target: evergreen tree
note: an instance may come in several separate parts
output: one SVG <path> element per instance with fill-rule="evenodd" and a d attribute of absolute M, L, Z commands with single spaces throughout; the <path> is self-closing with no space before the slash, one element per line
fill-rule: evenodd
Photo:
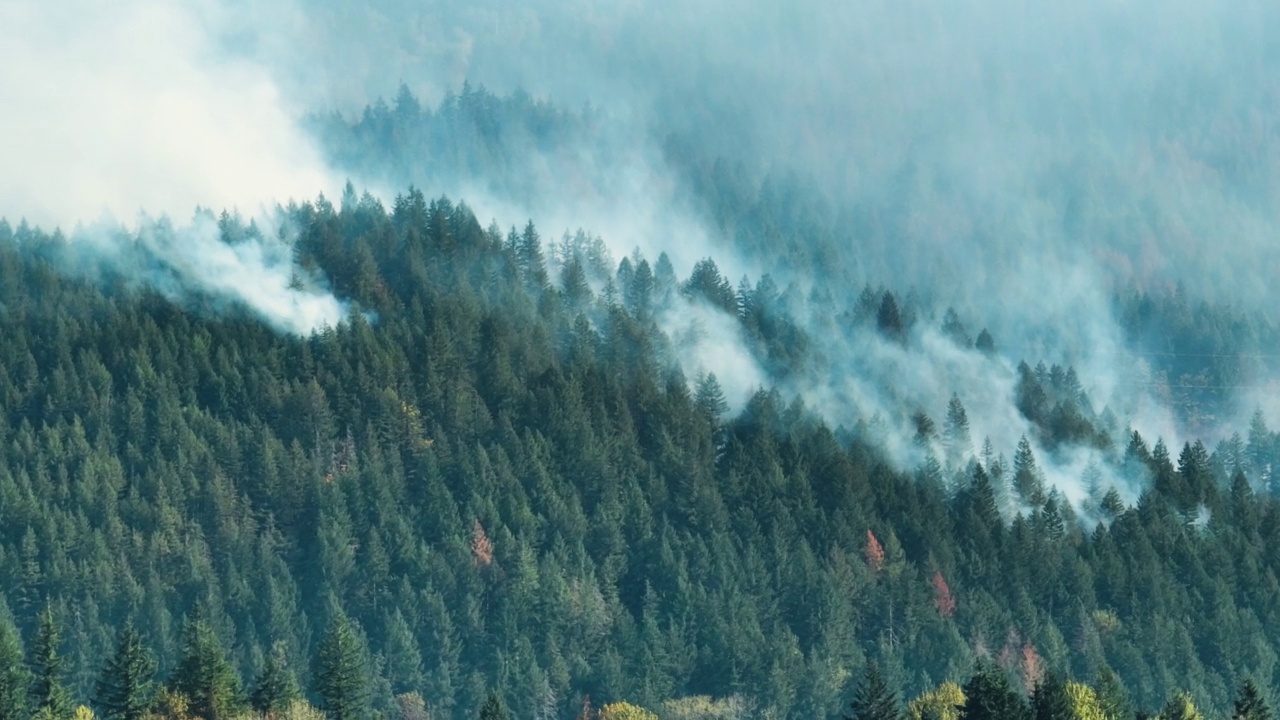
<path fill-rule="evenodd" d="M 1040 507 L 1046 501 L 1046 496 L 1043 479 L 1040 474 L 1031 445 L 1027 438 L 1023 435 L 1018 444 L 1013 461 L 1014 471 L 1013 484 L 1022 500 L 1034 507 Z"/>
<path fill-rule="evenodd" d="M 508 720 L 508 714 L 500 697 L 496 692 L 491 691 L 487 696 L 485 701 L 481 708 L 479 715 L 479 720 Z"/>
<path fill-rule="evenodd" d="M 1007 677 L 998 667 L 985 661 L 979 663 L 974 675 L 968 680 L 963 689 L 963 694 L 966 699 L 960 714 L 960 720 L 1030 720 L 1030 714 L 1025 703 L 1011 685 Z"/>
<path fill-rule="evenodd" d="M 316 693 L 321 699 L 322 707 L 334 720 L 361 720 L 368 715 L 370 700 L 369 679 L 360 638 L 345 614 L 338 612 L 331 622 L 319 649 L 319 666 L 316 678 Z"/>
<path fill-rule="evenodd" d="M 949 402 L 944 433 L 948 465 L 952 467 L 963 465 L 967 457 L 972 452 L 969 422 L 965 409 L 958 396 L 953 393 Z"/>
<path fill-rule="evenodd" d="M 1190 694 L 1184 691 L 1179 691 L 1173 695 L 1161 710 L 1158 716 L 1159 720 L 1203 720 L 1203 716 L 1197 708 Z"/>
<path fill-rule="evenodd" d="M 883 295 L 876 316 L 878 329 L 888 338 L 901 342 L 905 340 L 905 334 L 906 330 L 898 304 L 892 293 L 886 291 Z"/>
<path fill-rule="evenodd" d="M 721 387 L 714 373 L 709 373 L 699 377 L 696 387 L 695 403 L 703 414 L 714 422 L 718 422 L 720 418 L 728 409 L 728 405 Z"/>
<path fill-rule="evenodd" d="M 850 713 L 844 716 L 845 720 L 897 720 L 899 716 L 895 694 L 890 691 L 878 666 L 874 663 L 867 663 L 863 677 L 855 693 L 850 706 Z"/>
<path fill-rule="evenodd" d="M 233 717 L 243 704 L 239 679 L 213 629 L 198 607 L 189 617 L 183 630 L 183 645 L 179 662 L 170 680 L 170 688 L 187 699 L 192 712 L 208 720 L 220 720 Z"/>
<path fill-rule="evenodd" d="M 1115 672 L 1109 668 L 1104 666 L 1095 683 L 1097 700 L 1100 708 L 1109 718 L 1120 719 L 1131 717 L 1131 711 L 1128 697 Z"/>
<path fill-rule="evenodd" d="M 1119 493 L 1113 485 L 1105 494 L 1100 505 L 1101 510 L 1107 518 L 1114 519 L 1124 512 L 1125 507 Z"/>
<path fill-rule="evenodd" d="M 24 661 L 20 636 L 0 596 L 0 720 L 26 720 L 27 716 L 26 712 L 29 677 Z"/>
<path fill-rule="evenodd" d="M 1270 709 L 1260 690 L 1252 679 L 1246 679 L 1242 684 L 1233 705 L 1232 720 L 1271 720 L 1272 714 Z"/>
<path fill-rule="evenodd" d="M 295 702 L 301 699 L 301 694 L 296 677 L 288 663 L 283 643 L 276 643 L 256 679 L 255 686 L 250 698 L 251 705 L 255 711 L 262 713 L 283 712 Z"/>
<path fill-rule="evenodd" d="M 995 345 L 993 337 L 986 328 L 983 328 L 976 339 L 974 346 L 977 350 L 989 356 L 995 355 Z"/>
<path fill-rule="evenodd" d="M 155 695 L 154 677 L 156 666 L 132 622 L 128 622 L 119 632 L 115 654 L 108 659 L 96 684 L 95 704 L 105 720 L 139 720 L 145 716 L 150 708 Z"/>
<path fill-rule="evenodd" d="M 38 716 L 58 720 L 69 720 L 74 712 L 74 707 L 64 683 L 65 662 L 60 653 L 60 629 L 49 604 L 39 616 L 39 625 L 30 663 L 33 673 L 33 679 L 30 694 L 30 705 Z"/>
<path fill-rule="evenodd" d="M 1072 710 L 1072 702 L 1066 691 L 1066 686 L 1056 673 L 1051 672 L 1046 674 L 1040 683 L 1036 686 L 1031 699 L 1031 708 L 1033 720 L 1074 720 Z"/>

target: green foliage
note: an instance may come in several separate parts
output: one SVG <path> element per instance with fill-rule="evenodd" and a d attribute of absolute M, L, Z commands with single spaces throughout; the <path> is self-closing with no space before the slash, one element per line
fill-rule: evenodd
<path fill-rule="evenodd" d="M 104 720 L 142 720 L 151 708 L 156 690 L 154 679 L 156 665 L 132 622 L 128 622 L 121 630 L 118 637 L 115 652 L 103 668 L 97 683 L 94 703 Z"/>
<path fill-rule="evenodd" d="M 169 685 L 173 692 L 186 698 L 191 712 L 207 720 L 222 720 L 234 717 L 244 706 L 239 678 L 228 658 L 214 630 L 202 611 L 196 609 L 187 619 L 183 632 L 183 644 L 179 661 L 169 681 Z"/>
<path fill-rule="evenodd" d="M 7 609 L 0 603 L 0 720 L 26 720 L 27 697 L 30 678 L 24 662 L 21 640 L 17 630 L 8 614 Z"/>
<path fill-rule="evenodd" d="M 599 710 L 598 715 L 599 720 L 658 720 L 658 716 L 651 711 L 639 706 L 624 702 L 617 702 L 605 705 Z"/>
<path fill-rule="evenodd" d="M 1232 715 L 1232 720 L 1271 720 L 1272 716 L 1271 710 L 1261 691 L 1251 678 L 1247 678 L 1241 685 L 1234 703 Z"/>
<path fill-rule="evenodd" d="M 847 720 L 897 720 L 900 714 L 895 695 L 888 687 L 878 666 L 873 663 L 867 665 L 850 705 L 850 713 L 843 717 Z"/>
<path fill-rule="evenodd" d="M 1054 673 L 1050 672 L 1036 685 L 1031 697 L 1031 715 L 1034 720 L 1072 720 L 1074 709 L 1072 698 L 1068 693 L 1066 684 Z"/>
<path fill-rule="evenodd" d="M 60 653 L 61 642 L 59 625 L 55 618 L 51 605 L 47 605 L 40 616 L 38 629 L 31 655 L 32 681 L 29 703 L 34 712 L 34 717 L 52 720 L 69 720 L 74 712 L 74 706 L 64 682 L 65 661 Z"/>
<path fill-rule="evenodd" d="M 320 646 L 315 690 L 326 713 L 335 720 L 354 720 L 365 718 L 369 712 L 370 694 L 368 674 L 361 640 L 351 622 L 344 614 L 338 613 L 332 620 Z"/>
<path fill-rule="evenodd" d="M 297 679 L 289 664 L 284 647 L 278 642 L 273 648 L 256 680 L 250 698 L 250 704 L 253 709 L 261 713 L 284 712 L 302 698 Z"/>
<path fill-rule="evenodd" d="M 980 664 L 963 688 L 965 703 L 960 713 L 960 720 L 1030 720 L 1031 716 L 1030 710 L 1022 698 L 1013 688 L 1004 672 L 992 664 L 984 662 Z"/>
<path fill-rule="evenodd" d="M 959 720 L 961 709 L 965 704 L 966 700 L 962 689 L 956 683 L 948 681 L 931 690 L 925 692 L 910 701 L 907 708 L 907 719 L 912 720 Z"/>
<path fill-rule="evenodd" d="M 494 692 L 490 692 L 479 712 L 479 720 L 508 720 L 508 713 L 500 697 Z"/>
<path fill-rule="evenodd" d="M 1203 720 L 1202 716 L 1190 694 L 1183 691 L 1179 691 L 1173 695 L 1161 710 L 1158 716 L 1159 720 Z"/>
<path fill-rule="evenodd" d="M 515 715 L 571 716 L 580 698 L 631 698 L 651 708 L 688 692 L 714 697 L 718 718 L 757 713 L 832 716 L 846 709 L 864 663 L 881 663 L 888 691 L 903 698 L 962 676 L 983 653 L 1013 657 L 1034 642 L 1051 666 L 1089 677 L 1111 666 L 1138 707 L 1159 706 L 1179 679 L 1207 709 L 1226 715 L 1236 672 L 1271 678 L 1280 648 L 1280 509 L 1272 496 L 1278 435 L 1256 421 L 1239 448 L 1185 448 L 1181 463 L 1117 427 L 1115 446 L 1098 452 L 1124 475 L 1100 503 L 1101 521 L 1047 492 L 1034 452 L 1055 463 L 1055 437 L 1104 427 L 1064 368 L 1018 369 L 1024 412 L 1036 415 L 1024 447 L 988 447 L 970 464 L 961 386 L 936 398 L 916 424 L 922 458 L 945 442 L 921 481 L 892 467 L 873 438 L 889 424 L 836 429 L 778 390 L 726 399 L 730 378 L 681 374 L 680 339 L 664 336 L 656 321 L 681 291 L 724 310 L 770 373 L 807 371 L 815 359 L 786 315 L 793 298 L 764 278 L 733 287 L 710 260 L 685 280 L 662 258 L 628 257 L 626 273 L 587 237 L 548 244 L 530 224 L 509 233 L 481 226 L 465 205 L 408 191 L 388 206 L 352 190 L 337 207 L 321 199 L 287 209 L 300 285 L 316 271 L 355 309 L 346 323 L 305 338 L 272 333 L 244 309 L 199 296 L 176 304 L 74 254 L 64 239 L 26 228 L 20 242 L 0 242 L 0 571 L 18 637 L 35 638 L 45 597 L 65 609 L 62 677 L 75 699 L 89 698 L 123 617 L 135 617 L 159 667 L 178 669 L 160 704 L 191 714 L 253 675 L 256 709 L 287 702 L 288 668 L 319 668 L 322 646 L 372 713 L 393 712 L 398 698 L 418 694 L 438 719 L 475 717 L 492 685 L 500 683 Z M 436 150 L 448 144 L 421 134 L 445 115 L 461 122 L 523 112 L 559 126 L 538 104 L 471 91 L 434 113 L 371 110 L 366 130 L 386 119 Z M 874 333 L 885 305 L 884 331 L 909 345 L 932 312 L 913 297 L 877 287 L 838 320 Z M 336 607 L 359 628 L 354 654 L 323 627 Z M 209 619 L 197 643 L 180 619 L 197 604 Z M 1098 704 L 1117 719 L 1125 702 L 1098 681 Z M 1209 527 L 1183 523 L 1183 504 L 1209 508 Z M 936 578 L 944 578 L 955 612 L 939 614 Z M 21 678 L 21 663 L 0 661 L 0 699 L 6 678 Z M 452 162 L 469 161 L 469 141 L 447 149 Z M 863 561 L 869 528 L 884 546 Z M 1141 486 L 1148 491 L 1131 509 L 1120 499 Z M 1028 504 L 1006 503 L 1011 480 Z M 227 218 L 230 237 L 249 231 Z"/>
<path fill-rule="evenodd" d="M 1078 682 L 1068 681 L 1064 684 L 1063 690 L 1069 705 L 1069 717 L 1073 720 L 1127 720 L 1127 715 L 1110 714 L 1099 701 L 1096 691 L 1087 685 Z"/>

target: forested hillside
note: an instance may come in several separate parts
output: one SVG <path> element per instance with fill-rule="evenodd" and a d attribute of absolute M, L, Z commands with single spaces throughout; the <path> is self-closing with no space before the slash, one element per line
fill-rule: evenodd
<path fill-rule="evenodd" d="M 881 451 L 875 426 L 834 427 L 793 397 L 764 387 L 732 415 L 715 376 L 687 377 L 656 317 L 674 303 L 719 304 L 762 362 L 786 369 L 804 334 L 769 309 L 765 277 L 735 289 L 710 260 L 680 279 L 665 257 L 614 259 L 588 234 L 550 242 L 533 226 L 485 229 L 466 206 L 405 191 L 390 209 L 349 189 L 336 208 L 324 199 L 289 208 L 299 274 L 322 273 L 351 308 L 345 322 L 307 337 L 275 333 L 244 308 L 208 297 L 173 301 L 108 269 L 86 273 L 74 239 L 0 225 L 0 577 L 5 578 L 0 699 L 22 695 L 14 668 L 44 668 L 55 624 L 70 698 L 93 706 L 119 628 L 132 621 L 169 690 L 201 698 L 202 676 L 236 680 L 244 696 L 287 667 L 310 699 L 333 710 L 333 669 L 340 666 L 372 711 L 396 718 L 416 692 L 433 717 L 475 717 L 492 691 L 514 717 L 575 718 L 584 705 L 626 701 L 669 715 L 749 713 L 767 717 L 832 717 L 847 711 L 869 662 L 882 667 L 887 689 L 905 700 L 950 681 L 965 684 L 983 659 L 1009 671 L 1017 696 L 1048 674 L 1104 686 L 1114 671 L 1134 708 L 1158 709 L 1178 691 L 1225 715 L 1243 678 L 1274 686 L 1280 642 L 1280 505 L 1266 482 L 1278 440 L 1259 415 L 1245 440 L 1170 448 L 1092 410 L 1071 368 L 1022 365 L 1018 392 L 1042 445 L 1088 443 L 1146 483 L 1133 503 L 1097 479 L 1077 509 L 1046 482 L 1030 442 L 999 448 L 969 435 L 963 402 L 952 396 L 946 418 L 916 412 L 916 443 L 948 450 L 912 471 L 900 469 Z M 893 291 L 869 291 L 874 313 L 847 306 L 834 311 L 897 343 L 915 343 Z M 224 216 L 224 242 L 243 243 L 256 229 Z"/>

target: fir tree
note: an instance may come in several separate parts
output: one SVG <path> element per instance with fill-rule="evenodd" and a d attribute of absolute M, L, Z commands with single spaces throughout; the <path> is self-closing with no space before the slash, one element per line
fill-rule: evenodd
<path fill-rule="evenodd" d="M 29 675 L 25 667 L 20 636 L 0 595 L 0 720 L 24 720 L 28 717 L 26 712 Z"/>
<path fill-rule="evenodd" d="M 973 675 L 963 688 L 963 694 L 966 700 L 960 714 L 960 720 L 1030 720 L 1027 706 L 1011 685 L 1007 677 L 998 667 L 986 662 L 981 662 Z"/>
<path fill-rule="evenodd" d="M 971 443 L 969 422 L 965 408 L 957 395 L 953 393 L 949 402 L 944 433 L 948 465 L 952 467 L 963 465 L 972 450 Z"/>
<path fill-rule="evenodd" d="M 114 655 L 108 659 L 96 684 L 95 704 L 105 720 L 139 720 L 145 716 L 150 708 L 155 694 L 154 676 L 156 665 L 143 643 L 133 623 L 129 622 L 120 630 Z"/>
<path fill-rule="evenodd" d="M 320 647 L 318 672 L 316 678 L 316 692 L 321 699 L 323 709 L 335 720 L 361 720 L 366 717 L 369 710 L 369 680 L 360 639 L 347 616 L 339 612 L 332 620 Z"/>
<path fill-rule="evenodd" d="M 276 643 L 256 679 L 255 686 L 250 698 L 251 705 L 255 711 L 262 713 L 283 712 L 302 697 L 295 675 L 289 666 L 283 643 Z"/>
<path fill-rule="evenodd" d="M 496 692 L 491 691 L 482 706 L 479 715 L 479 720 L 508 720 L 508 714 L 500 697 Z"/>
<path fill-rule="evenodd" d="M 1041 682 L 1037 684 L 1031 698 L 1031 707 L 1033 720 L 1073 720 L 1072 704 L 1064 683 L 1055 673 L 1050 672 L 1046 674 Z"/>
<path fill-rule="evenodd" d="M 192 712 L 208 720 L 222 720 L 233 716 L 243 705 L 240 682 L 215 633 L 198 608 L 188 619 L 183 631 L 183 646 L 180 660 L 170 680 L 171 689 L 188 700 Z"/>
<path fill-rule="evenodd" d="M 1046 495 L 1043 480 L 1038 469 L 1033 450 L 1027 438 L 1023 435 L 1018 444 L 1013 461 L 1014 467 L 1014 486 L 1023 501 L 1035 507 L 1042 506 L 1046 499 Z"/>
<path fill-rule="evenodd" d="M 64 684 L 65 663 L 59 652 L 60 642 L 60 629 L 54 617 L 51 606 L 47 604 L 39 619 L 39 626 L 33 649 L 30 665 L 34 674 L 30 695 L 30 704 L 37 716 L 54 720 L 66 720 L 72 717 L 74 710 L 68 691 Z"/>
<path fill-rule="evenodd" d="M 878 666 L 874 663 L 869 663 L 865 668 L 863 678 L 856 691 L 850 706 L 850 713 L 844 716 L 845 720 L 897 720 L 899 716 L 895 694 L 890 691 Z"/>
<path fill-rule="evenodd" d="M 1271 720 L 1272 714 L 1270 709 L 1260 690 L 1252 679 L 1246 679 L 1242 684 L 1233 705 L 1232 720 Z"/>

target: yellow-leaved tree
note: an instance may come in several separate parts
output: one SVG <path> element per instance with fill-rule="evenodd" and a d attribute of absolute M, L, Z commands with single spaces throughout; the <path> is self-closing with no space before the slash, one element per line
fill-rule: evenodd
<path fill-rule="evenodd" d="M 1169 700 L 1159 714 L 1159 720 L 1203 720 L 1203 716 L 1196 707 L 1190 694 L 1184 691 L 1179 691 Z"/>
<path fill-rule="evenodd" d="M 715 699 L 709 696 L 692 696 L 664 701 L 661 709 L 662 713 L 661 717 L 665 720 L 739 720 L 750 713 L 751 705 L 746 698 L 739 695 L 734 695 L 721 699 Z"/>
<path fill-rule="evenodd" d="M 625 702 L 618 702 L 605 705 L 598 711 L 599 720 L 658 720 L 658 716 L 653 712 L 642 707 Z"/>
<path fill-rule="evenodd" d="M 1118 718 L 1111 718 L 1105 711 L 1099 701 L 1095 689 L 1085 684 L 1072 681 L 1065 682 L 1064 690 L 1069 700 L 1072 720 L 1121 720 Z"/>
<path fill-rule="evenodd" d="M 965 696 L 960 686 L 953 682 L 948 681 L 931 690 L 926 691 L 909 702 L 907 708 L 907 713 L 909 720 L 959 720 L 960 708 L 965 702 Z"/>

